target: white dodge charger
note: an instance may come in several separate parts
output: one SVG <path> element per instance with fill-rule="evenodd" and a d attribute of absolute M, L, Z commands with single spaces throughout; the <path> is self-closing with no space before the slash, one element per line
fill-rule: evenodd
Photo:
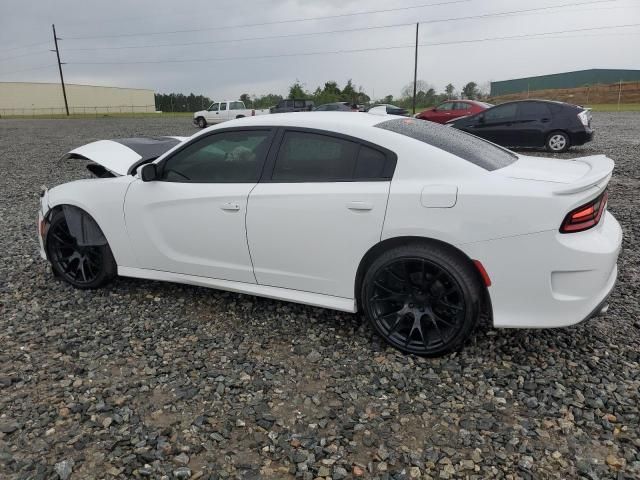
<path fill-rule="evenodd" d="M 352 312 L 362 311 L 376 331 L 391 345 L 405 352 L 435 357 L 460 347 L 483 315 L 491 319 L 495 327 L 543 328 L 569 326 L 606 310 L 606 300 L 615 283 L 622 235 L 618 221 L 607 211 L 607 186 L 615 164 L 603 155 L 564 160 L 522 156 L 465 133 L 418 119 L 363 113 L 316 112 L 272 115 L 234 120 L 204 130 L 189 138 L 173 137 L 119 139 L 94 142 L 69 152 L 65 157 L 89 160 L 88 169 L 98 177 L 67 183 L 42 192 L 39 225 L 42 256 L 50 261 L 54 273 L 77 288 L 98 288 L 117 275 L 198 285 Z"/>

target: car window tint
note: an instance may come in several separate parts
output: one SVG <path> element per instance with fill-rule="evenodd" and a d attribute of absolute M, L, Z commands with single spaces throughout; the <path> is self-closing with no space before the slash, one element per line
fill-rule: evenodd
<path fill-rule="evenodd" d="M 527 120 L 532 120 L 546 118 L 550 118 L 550 111 L 546 104 L 538 102 L 526 102 L 520 104 L 519 109 L 519 118 Z"/>
<path fill-rule="evenodd" d="M 319 134 L 299 132 L 286 132 L 283 138 L 276 161 L 271 181 L 284 182 L 315 182 L 342 181 L 351 179 L 354 171 L 358 147 L 356 143 Z"/>
<path fill-rule="evenodd" d="M 270 132 L 265 130 L 258 131 L 243 131 L 225 132 L 208 136 L 196 141 L 169 158 L 163 166 L 162 177 L 164 181 L 187 183 L 250 183 L 257 182 L 262 166 L 265 153 L 269 143 L 268 139 Z"/>
<path fill-rule="evenodd" d="M 447 111 L 452 110 L 453 104 L 453 102 L 445 102 L 437 107 L 437 111 Z"/>
<path fill-rule="evenodd" d="M 306 103 L 305 101 L 301 100 L 295 100 L 294 103 L 294 107 L 297 108 L 304 108 Z"/>
<path fill-rule="evenodd" d="M 227 109 L 227 104 L 225 101 L 224 103 L 220 103 L 219 111 L 223 111 Z"/>
<path fill-rule="evenodd" d="M 503 121 L 514 120 L 516 117 L 518 107 L 518 103 L 511 103 L 509 104 L 501 105 L 485 111 L 484 116 L 485 122 L 489 122 Z"/>
<path fill-rule="evenodd" d="M 382 122 L 374 126 L 387 130 L 421 141 L 452 154 L 489 171 L 505 167 L 516 161 L 518 157 L 508 150 L 504 149 L 482 139 L 451 127 L 440 125 L 435 123 L 412 119 L 395 119 Z"/>
<path fill-rule="evenodd" d="M 454 110 L 467 110 L 471 108 L 471 105 L 467 103 L 463 102 L 456 102 L 455 105 Z"/>
<path fill-rule="evenodd" d="M 385 173 L 386 158 L 385 154 L 378 150 L 362 145 L 359 151 L 355 171 L 353 176 L 355 180 L 380 179 L 391 177 Z"/>
<path fill-rule="evenodd" d="M 215 103 L 210 106 L 209 111 L 218 111 L 219 108 L 219 104 L 217 103 Z"/>
<path fill-rule="evenodd" d="M 230 103 L 230 110 L 240 110 L 245 108 L 244 103 L 239 101 L 235 101 Z"/>

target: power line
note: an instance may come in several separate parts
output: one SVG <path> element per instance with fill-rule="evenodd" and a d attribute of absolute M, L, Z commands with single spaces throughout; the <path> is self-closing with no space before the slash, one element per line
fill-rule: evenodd
<path fill-rule="evenodd" d="M 149 60 L 150 61 L 99 62 L 73 62 L 68 64 L 73 65 L 126 65 L 149 64 L 180 63 L 196 63 L 235 60 L 252 60 L 256 59 L 290 57 L 348 53 L 409 48 L 413 48 L 414 44 L 401 45 L 382 47 L 375 47 L 356 49 L 344 49 L 329 51 L 307 52 L 284 54 L 246 56 L 187 59 Z M 482 38 L 444 42 L 420 43 L 419 46 L 438 46 L 479 42 L 507 40 L 531 37 L 540 37 L 547 35 L 592 31 L 608 29 L 636 27 L 640 26 L 640 22 L 635 24 L 615 25 L 556 31 L 544 32 L 529 34 Z"/>
<path fill-rule="evenodd" d="M 54 65 L 47 65 L 45 66 L 41 66 L 23 69 L 19 70 L 15 70 L 10 72 L 4 72 L 0 73 L 0 75 L 4 76 L 11 75 L 16 73 L 20 73 L 28 71 L 40 70 L 44 69 L 53 68 L 56 66 Z"/>
<path fill-rule="evenodd" d="M 0 62 L 2 62 L 8 60 L 30 56 L 37 55 L 41 55 L 46 53 L 50 53 L 47 51 L 37 51 L 39 52 L 24 53 L 26 54 L 17 55 L 9 57 L 0 58 Z"/>
<path fill-rule="evenodd" d="M 38 43 L 30 44 L 27 45 L 17 46 L 6 48 L 4 48 L 0 49 L 0 52 L 4 52 L 33 47 L 35 46 L 48 45 L 51 43 L 49 42 L 42 42 Z"/>
<path fill-rule="evenodd" d="M 161 31 L 123 34 L 109 35 L 73 36 L 68 36 L 64 39 L 74 40 L 79 39 L 110 38 L 158 35 L 181 33 L 187 33 L 203 31 L 220 30 L 224 30 L 232 28 L 262 26 L 289 23 L 293 23 L 317 20 L 341 18 L 345 17 L 378 13 L 384 13 L 436 6 L 448 5 L 468 2 L 472 0 L 449 0 L 444 2 L 422 4 L 418 5 L 377 10 L 365 11 L 325 16 L 301 18 L 257 23 L 243 24 L 192 29 L 169 31 Z M 601 0 L 604 1 L 616 1 L 614 0 Z"/>
<path fill-rule="evenodd" d="M 96 47 L 68 48 L 65 51 L 84 51 L 107 50 L 139 49 L 186 46 L 206 45 L 232 43 L 236 42 L 286 38 L 351 32 L 400 27 L 405 26 L 414 25 L 416 21 L 408 22 L 375 26 L 362 27 L 314 32 L 309 32 L 253 37 L 207 41 L 145 45 Z M 429 24 L 474 19 L 478 19 L 517 14 L 537 12 L 566 7 L 571 7 L 602 3 L 609 3 L 618 0 L 592 0 L 590 1 L 579 2 L 557 6 L 551 6 L 500 12 L 442 19 L 418 21 L 417 23 L 424 24 Z"/>

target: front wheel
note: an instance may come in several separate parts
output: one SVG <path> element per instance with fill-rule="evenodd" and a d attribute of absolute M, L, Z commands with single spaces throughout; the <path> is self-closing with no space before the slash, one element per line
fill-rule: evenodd
<path fill-rule="evenodd" d="M 477 274 L 469 261 L 455 252 L 438 245 L 412 245 L 391 249 L 380 256 L 370 265 L 363 280 L 361 298 L 365 314 L 371 324 L 387 343 L 404 352 L 428 357 L 439 356 L 460 348 L 471 333 L 479 318 L 482 294 Z"/>
<path fill-rule="evenodd" d="M 91 289 L 100 287 L 116 276 L 117 268 L 112 252 L 108 244 L 102 245 L 81 245 L 70 231 L 63 211 L 58 211 L 53 215 L 47 231 L 47 255 L 51 263 L 54 273 L 76 288 L 85 289 Z"/>
<path fill-rule="evenodd" d="M 204 118 L 202 117 L 198 117 L 197 122 L 198 127 L 202 129 L 206 128 L 207 124 Z"/>
<path fill-rule="evenodd" d="M 556 131 L 558 132 L 552 132 L 548 137 L 546 143 L 546 147 L 548 151 L 556 153 L 560 153 L 564 152 L 569 149 L 570 145 L 570 140 L 567 134 L 564 132 Z"/>

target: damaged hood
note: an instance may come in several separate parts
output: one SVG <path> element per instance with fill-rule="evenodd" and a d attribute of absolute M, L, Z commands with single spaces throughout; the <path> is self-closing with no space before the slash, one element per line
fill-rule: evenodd
<path fill-rule="evenodd" d="M 126 175 L 131 173 L 140 165 L 159 157 L 189 137 L 181 137 L 166 136 L 162 137 L 147 137 L 127 138 L 96 141 L 70 151 L 61 158 L 66 159 L 83 159 L 99 164 L 114 175 Z"/>

